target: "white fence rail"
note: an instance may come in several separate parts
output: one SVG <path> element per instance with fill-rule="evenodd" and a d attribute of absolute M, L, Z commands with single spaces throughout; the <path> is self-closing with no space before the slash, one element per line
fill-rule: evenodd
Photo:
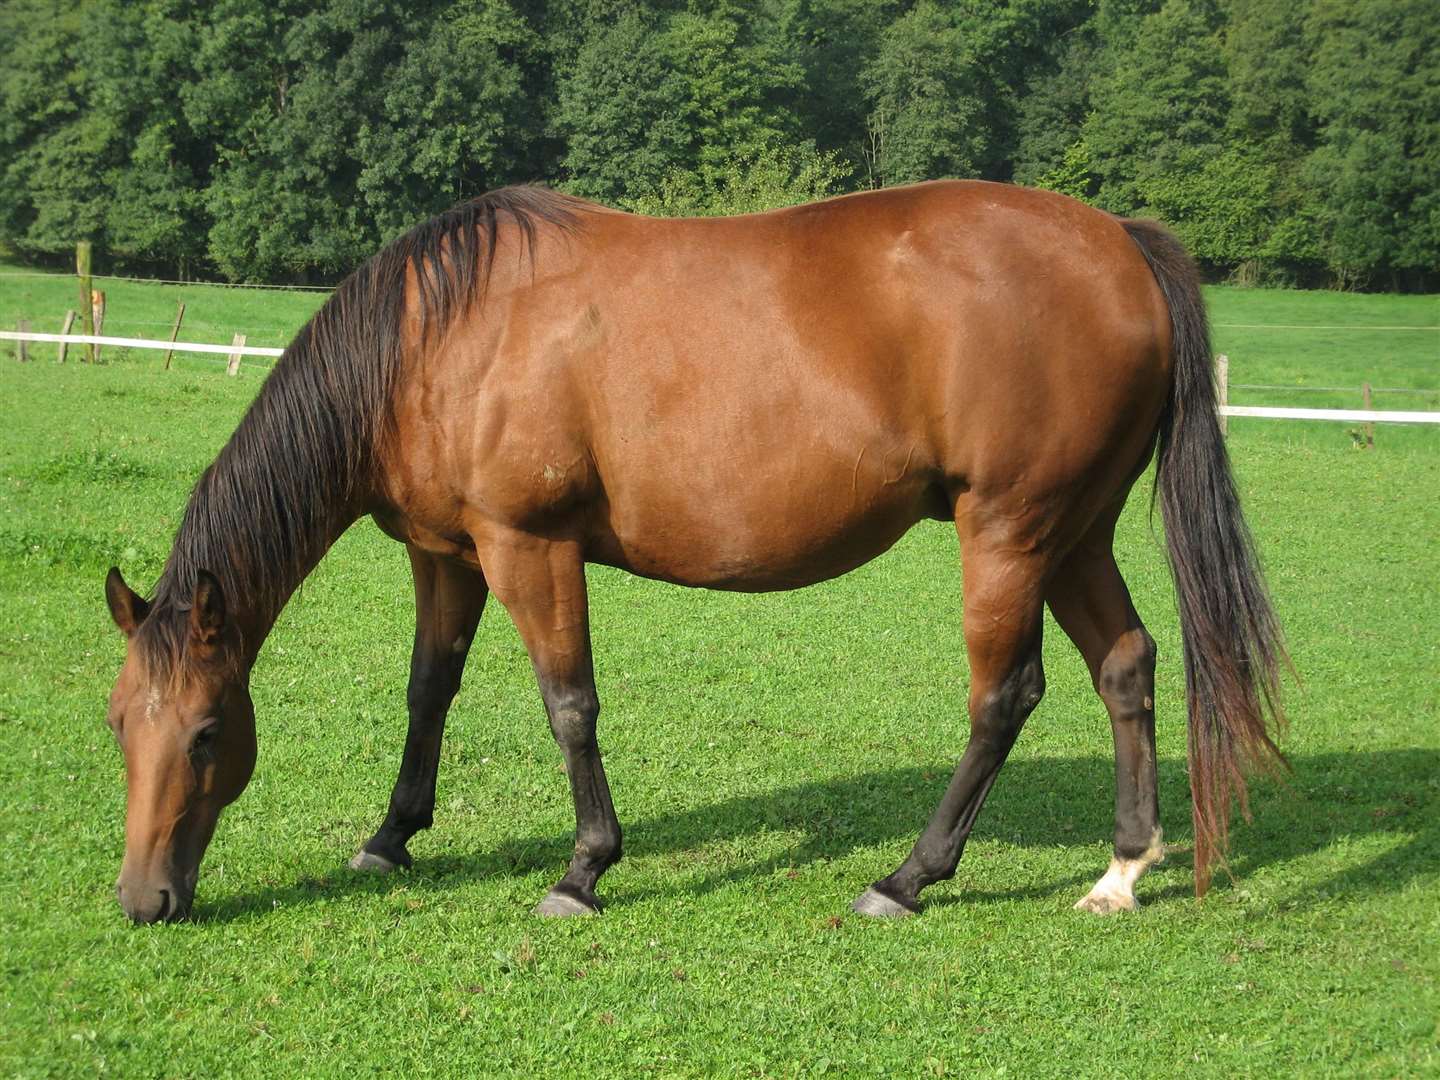
<path fill-rule="evenodd" d="M 1226 405 L 1220 409 L 1221 414 L 1230 417 L 1251 417 L 1308 420 L 1324 420 L 1354 422 L 1425 423 L 1440 423 L 1440 412 L 1388 410 L 1291 408 L 1285 407 L 1237 406 Z"/>
<path fill-rule="evenodd" d="M 278 348 L 242 345 L 220 345 L 100 335 L 65 335 L 45 333 L 20 333 L 0 330 L 0 340 L 33 341 L 74 344 L 95 344 L 165 351 L 169 350 L 212 354 L 280 357 L 284 349 Z"/>

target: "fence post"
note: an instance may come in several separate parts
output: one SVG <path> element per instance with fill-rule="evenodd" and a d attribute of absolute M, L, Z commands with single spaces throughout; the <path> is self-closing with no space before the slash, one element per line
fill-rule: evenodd
<path fill-rule="evenodd" d="M 177 337 L 185 311 L 185 304 L 182 300 L 178 306 L 177 314 L 175 320 L 169 339 L 172 344 L 176 341 Z M 165 371 L 170 369 L 173 350 L 167 350 L 165 356 L 164 367 Z"/>
<path fill-rule="evenodd" d="M 92 290 L 91 297 L 92 309 L 93 333 L 97 336 L 102 335 L 106 309 L 106 300 L 105 293 L 100 290 Z M 92 352 L 92 362 L 99 364 L 101 359 L 101 346 L 97 343 L 91 346 Z"/>
<path fill-rule="evenodd" d="M 1362 385 L 1362 393 L 1363 407 L 1367 410 L 1373 409 L 1371 384 L 1367 381 Z M 1371 449 L 1374 445 L 1374 422 L 1366 422 L 1363 427 L 1366 448 Z"/>
<path fill-rule="evenodd" d="M 66 314 L 60 333 L 62 339 L 70 334 L 77 314 L 75 310 L 69 309 Z M 57 346 L 57 363 L 63 364 L 67 358 L 68 342 L 61 340 Z"/>
<path fill-rule="evenodd" d="M 1215 359 L 1215 372 L 1217 395 L 1218 417 L 1220 429 L 1223 436 L 1228 434 L 1228 417 L 1224 411 L 1228 404 L 1228 370 L 1229 364 L 1228 355 L 1221 353 Z"/>
<path fill-rule="evenodd" d="M 79 294 L 83 333 L 88 336 L 94 334 L 93 316 L 92 312 L 91 267 L 92 246 L 90 241 L 78 241 L 76 245 L 76 264 L 79 281 Z M 85 343 L 83 356 L 87 362 L 94 362 L 96 350 L 92 343 Z"/>
<path fill-rule="evenodd" d="M 234 377 L 240 368 L 242 354 L 237 350 L 245 345 L 246 335 L 236 333 L 233 337 L 232 348 L 236 350 L 229 355 L 227 366 L 227 374 Z"/>
<path fill-rule="evenodd" d="M 29 362 L 28 347 L 28 342 L 22 338 L 16 341 L 17 349 L 17 360 L 22 363 Z M 30 324 L 28 320 L 21 319 L 17 321 L 17 332 L 22 335 L 30 333 Z"/>

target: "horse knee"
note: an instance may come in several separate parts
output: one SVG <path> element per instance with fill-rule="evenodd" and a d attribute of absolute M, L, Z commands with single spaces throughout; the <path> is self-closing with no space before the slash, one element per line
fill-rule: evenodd
<path fill-rule="evenodd" d="M 1156 645 L 1154 639 L 1142 626 L 1123 636 L 1103 662 L 1096 680 L 1096 689 L 1113 715 L 1119 718 L 1132 718 L 1152 712 L 1154 705 L 1154 679 L 1156 663 Z"/>
<path fill-rule="evenodd" d="M 453 660 L 413 664 L 406 694 L 407 707 L 413 712 L 430 712 L 447 709 L 458 691 L 463 670 L 463 656 L 457 663 Z"/>
<path fill-rule="evenodd" d="M 622 833 L 618 823 L 602 819 L 577 827 L 575 854 L 583 860 L 599 867 L 601 872 L 621 860 L 622 854 Z"/>
<path fill-rule="evenodd" d="M 410 683 L 405 691 L 405 704 L 412 713 L 428 713 L 448 707 L 455 695 L 455 691 L 450 681 L 438 672 L 426 672 L 422 675 L 410 675 Z"/>
<path fill-rule="evenodd" d="M 546 702 L 551 730 L 557 744 L 565 751 L 592 749 L 596 744 L 595 732 L 599 709 L 599 703 L 593 696 L 579 693 L 569 694 L 554 694 Z"/>

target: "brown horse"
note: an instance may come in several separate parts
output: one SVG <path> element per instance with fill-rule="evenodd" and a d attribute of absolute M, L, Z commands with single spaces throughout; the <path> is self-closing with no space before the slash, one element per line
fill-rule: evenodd
<path fill-rule="evenodd" d="M 937 810 L 902 866 L 862 894 L 854 910 L 877 916 L 914 912 L 922 888 L 952 875 L 989 787 L 1044 687 L 1039 645 L 1045 603 L 1082 653 L 1111 719 L 1116 753 L 1116 843 L 1109 870 L 1078 906 L 1101 912 L 1134 907 L 1134 880 L 1162 855 L 1154 745 L 1154 649 L 1112 557 L 1112 534 L 1127 494 L 1158 444 L 1158 482 L 1185 643 L 1198 893 L 1224 844 L 1231 797 L 1245 798 L 1240 764 L 1278 752 L 1267 733 L 1283 646 L 1259 575 L 1217 425 L 1205 315 L 1193 266 L 1176 241 L 1155 224 L 1119 220 L 1062 196 L 979 182 L 938 182 L 731 219 L 659 220 L 627 215 L 535 188 L 502 189 L 437 216 L 391 244 L 346 280 L 288 348 L 230 441 L 196 485 L 153 600 L 141 600 L 112 569 L 105 588 L 113 618 L 130 641 L 108 714 L 128 767 L 126 847 L 117 896 L 134 921 L 180 918 L 190 910 L 200 861 L 221 809 L 245 788 L 256 756 L 248 678 L 259 649 L 288 597 L 346 527 L 366 513 L 409 550 L 417 607 L 406 746 L 387 817 L 351 865 L 384 870 L 409 863 L 408 838 L 431 824 L 442 727 L 488 594 L 507 607 L 527 648 L 571 784 L 577 822 L 573 862 L 536 910 L 559 915 L 597 912 L 596 879 L 620 857 L 621 835 L 599 754 L 584 566 L 595 561 L 682 585 L 753 591 L 797 588 L 847 572 L 883 552 L 921 518 L 954 520 L 963 558 L 971 738 Z"/>

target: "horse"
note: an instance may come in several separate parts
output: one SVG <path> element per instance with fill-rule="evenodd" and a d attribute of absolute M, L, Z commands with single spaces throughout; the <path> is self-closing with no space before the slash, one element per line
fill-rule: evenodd
<path fill-rule="evenodd" d="M 1111 550 L 1118 514 L 1152 456 L 1184 643 L 1196 896 L 1225 855 L 1232 802 L 1247 809 L 1245 770 L 1278 759 L 1278 667 L 1288 660 L 1218 429 L 1207 322 L 1196 269 L 1180 243 L 1158 223 L 1120 219 L 1058 194 L 984 182 L 942 180 L 732 218 L 660 219 L 631 215 L 535 186 L 504 187 L 445 211 L 391 242 L 347 278 L 288 346 L 228 442 L 195 484 L 152 598 L 143 599 L 111 568 L 104 592 L 127 647 L 106 717 L 126 761 L 127 803 L 118 902 L 135 923 L 180 919 L 191 911 L 201 859 L 223 808 L 245 789 L 256 761 L 256 726 L 248 676 L 285 602 L 343 531 L 366 515 L 406 548 L 413 573 L 416 623 L 407 696 L 409 727 L 387 815 L 350 865 L 381 872 L 412 865 L 407 842 L 432 823 L 443 724 L 489 595 L 507 608 L 528 653 L 572 793 L 577 828 L 570 865 L 534 910 L 553 917 L 599 913 L 598 877 L 620 858 L 622 837 L 600 755 L 585 576 L 587 562 L 686 586 L 747 591 L 796 589 L 846 572 L 881 554 L 922 518 L 954 522 L 962 560 L 970 735 L 947 789 L 905 861 L 851 904 L 860 914 L 894 918 L 917 912 L 921 890 L 952 875 L 987 794 L 1045 685 L 1040 656 L 1044 607 L 1078 648 L 1111 721 L 1117 770 L 1113 859 L 1077 907 L 1101 914 L 1135 908 L 1134 882 L 1164 854 L 1156 786 L 1153 640 L 1138 616 Z"/>

